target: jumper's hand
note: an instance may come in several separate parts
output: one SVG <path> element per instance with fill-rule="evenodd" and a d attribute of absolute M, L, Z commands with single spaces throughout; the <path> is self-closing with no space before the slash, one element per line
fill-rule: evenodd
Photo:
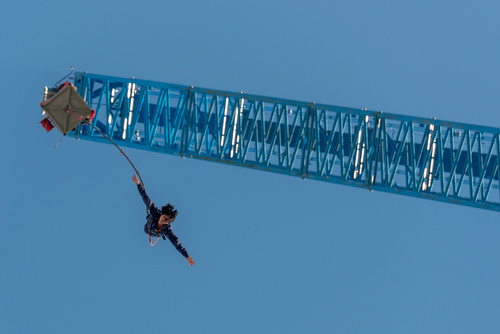
<path fill-rule="evenodd" d="M 137 178 L 136 175 L 133 175 L 132 179 L 135 184 L 137 185 L 141 184 L 140 183 Z"/>
<path fill-rule="evenodd" d="M 194 266 L 195 265 L 195 261 L 190 257 L 187 258 L 187 259 L 190 266 Z"/>

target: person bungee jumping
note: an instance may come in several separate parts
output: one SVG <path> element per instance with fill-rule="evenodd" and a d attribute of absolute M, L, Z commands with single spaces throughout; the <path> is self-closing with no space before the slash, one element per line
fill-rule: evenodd
<path fill-rule="evenodd" d="M 160 210 L 157 207 L 151 200 L 147 194 L 143 185 L 139 181 L 135 175 L 133 175 L 132 180 L 137 186 L 140 194 L 149 211 L 149 215 L 147 217 L 147 221 L 144 227 L 145 233 L 149 235 L 149 239 L 151 243 L 151 235 L 158 238 L 161 236 L 163 239 L 168 238 L 175 247 L 187 260 L 190 266 L 194 266 L 195 262 L 188 254 L 184 247 L 181 244 L 178 238 L 174 233 L 171 226 L 177 215 L 177 210 L 169 203 Z"/>

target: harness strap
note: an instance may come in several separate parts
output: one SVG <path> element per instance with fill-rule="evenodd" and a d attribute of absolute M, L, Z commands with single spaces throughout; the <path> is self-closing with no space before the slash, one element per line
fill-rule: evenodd
<path fill-rule="evenodd" d="M 157 238 L 153 244 L 152 241 L 150 230 L 148 228 L 149 241 L 152 247 L 153 246 L 154 246 L 159 239 L 161 237 L 157 237 Z"/>

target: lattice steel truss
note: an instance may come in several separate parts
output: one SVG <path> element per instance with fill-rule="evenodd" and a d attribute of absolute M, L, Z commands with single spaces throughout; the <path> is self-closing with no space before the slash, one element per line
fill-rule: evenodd
<path fill-rule="evenodd" d="M 499 211 L 500 207 L 499 171 L 500 141 L 500 129 L 495 128 L 398 115 L 366 110 L 325 105 L 149 81 L 119 78 L 85 73 L 76 73 L 74 81 L 79 93 L 95 112 L 94 125 L 121 145 L 190 157 L 325 181 Z M 91 126 L 79 125 L 74 134 L 80 138 L 107 142 Z"/>

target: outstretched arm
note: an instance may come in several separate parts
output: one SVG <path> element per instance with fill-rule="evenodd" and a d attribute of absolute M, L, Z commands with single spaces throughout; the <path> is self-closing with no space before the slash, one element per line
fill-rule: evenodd
<path fill-rule="evenodd" d="M 146 192 L 144 187 L 138 180 L 135 174 L 132 178 L 133 181 L 137 186 L 140 194 L 145 204 L 149 210 L 150 212 L 157 211 L 158 211 L 157 207 L 149 197 Z"/>
<path fill-rule="evenodd" d="M 174 246 L 187 260 L 190 266 L 194 266 L 195 265 L 195 261 L 190 257 L 184 247 L 181 245 L 180 241 L 170 227 L 166 232 L 166 236 L 171 242 Z"/>

